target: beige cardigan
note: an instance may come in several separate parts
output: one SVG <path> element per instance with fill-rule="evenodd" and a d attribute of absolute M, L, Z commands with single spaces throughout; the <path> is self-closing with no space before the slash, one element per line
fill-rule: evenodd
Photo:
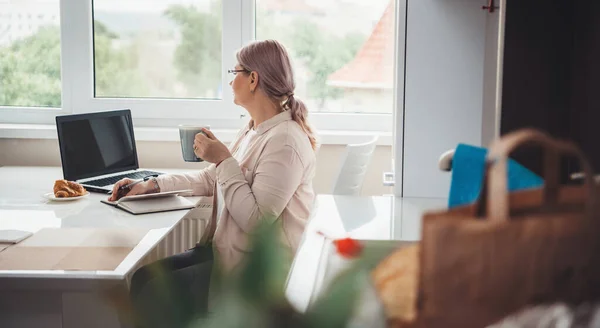
<path fill-rule="evenodd" d="M 220 218 L 216 218 L 216 196 L 213 202 L 213 215 L 201 242 L 212 241 L 220 261 L 226 271 L 235 268 L 248 250 L 248 235 L 259 220 L 267 218 L 276 218 L 281 220 L 283 243 L 289 247 L 293 255 L 297 249 L 311 210 L 315 197 L 312 185 L 316 162 L 315 154 L 307 136 L 300 126 L 292 119 L 289 111 L 285 111 L 256 126 L 256 134 L 249 142 L 245 155 L 239 163 L 235 158 L 231 157 L 225 160 L 217 167 L 213 164 L 198 172 L 183 174 L 161 175 L 157 179 L 161 191 L 192 189 L 195 196 L 214 196 L 219 182 L 225 203 Z M 243 128 L 229 147 L 234 155 L 242 139 L 251 127 L 250 124 Z"/>

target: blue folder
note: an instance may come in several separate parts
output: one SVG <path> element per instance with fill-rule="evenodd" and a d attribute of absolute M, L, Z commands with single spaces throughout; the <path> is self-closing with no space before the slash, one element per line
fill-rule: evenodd
<path fill-rule="evenodd" d="M 455 150 L 452 160 L 452 171 L 451 184 L 448 203 L 449 208 L 472 203 L 478 198 L 483 182 L 487 149 L 464 144 L 459 144 Z M 539 187 L 543 185 L 543 179 L 514 160 L 510 159 L 508 163 L 508 185 L 509 191 L 513 191 L 531 188 Z"/>

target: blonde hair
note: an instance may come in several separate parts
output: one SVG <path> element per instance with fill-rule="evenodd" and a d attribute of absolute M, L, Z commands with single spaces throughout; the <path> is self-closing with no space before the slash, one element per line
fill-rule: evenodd
<path fill-rule="evenodd" d="M 295 85 L 292 66 L 287 52 L 284 46 L 276 40 L 263 40 L 254 42 L 242 48 L 236 55 L 238 63 L 245 69 L 251 71 L 256 71 L 259 75 L 258 87 L 274 102 L 282 106 L 282 109 L 291 111 L 292 119 L 299 124 L 308 137 L 314 151 L 317 149 L 317 142 L 312 128 L 308 122 L 308 111 L 304 103 L 294 95 Z"/>

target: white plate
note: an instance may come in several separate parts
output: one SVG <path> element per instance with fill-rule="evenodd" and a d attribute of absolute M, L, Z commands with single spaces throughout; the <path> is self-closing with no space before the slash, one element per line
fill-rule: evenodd
<path fill-rule="evenodd" d="M 52 201 L 71 201 L 87 197 L 90 193 L 86 191 L 86 194 L 82 195 L 83 196 L 71 197 L 61 197 L 63 198 L 55 197 L 55 196 L 53 192 L 47 193 L 43 195 L 46 199 L 48 199 Z"/>

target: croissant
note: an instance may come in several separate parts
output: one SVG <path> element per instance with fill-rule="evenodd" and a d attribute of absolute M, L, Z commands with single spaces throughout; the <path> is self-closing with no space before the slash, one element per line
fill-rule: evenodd
<path fill-rule="evenodd" d="M 80 184 L 75 182 L 64 180 L 56 180 L 53 189 L 55 197 L 60 198 L 73 197 L 82 196 L 86 194 L 85 188 Z"/>

